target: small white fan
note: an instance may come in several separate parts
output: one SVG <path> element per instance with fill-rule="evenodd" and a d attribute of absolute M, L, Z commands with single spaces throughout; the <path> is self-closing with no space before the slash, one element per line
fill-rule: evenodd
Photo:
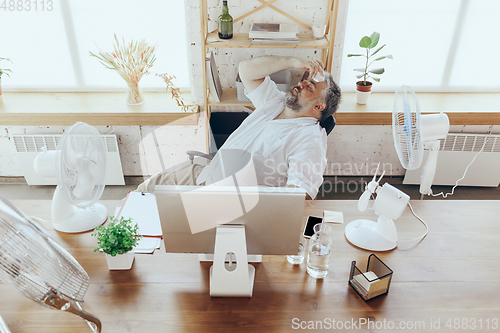
<path fill-rule="evenodd" d="M 89 284 L 89 277 L 79 263 L 65 250 L 61 247 L 42 229 L 35 224 L 6 199 L 0 196 L 0 280 L 16 289 L 29 298 L 36 302 L 53 309 L 57 309 L 74 314 L 86 320 L 94 332 L 101 332 L 101 323 L 99 319 L 83 310 L 81 304 Z"/>
<path fill-rule="evenodd" d="M 358 209 L 362 212 L 369 208 L 370 199 L 373 195 L 377 195 L 372 208 L 377 216 L 379 215 L 377 222 L 365 219 L 355 220 L 351 222 L 346 226 L 345 233 L 346 238 L 353 244 L 361 248 L 373 251 L 385 251 L 393 249 L 398 245 L 397 231 L 395 226 L 394 221 L 400 217 L 408 204 L 410 197 L 406 194 L 393 186 L 387 183 L 381 186 L 379 184 L 385 172 L 384 172 L 377 181 L 378 166 L 373 179 L 367 186 L 365 191 L 361 196 L 358 202 Z"/>
<path fill-rule="evenodd" d="M 436 169 L 440 140 L 445 138 L 449 130 L 449 120 L 447 115 L 442 112 L 439 114 L 433 114 L 421 115 L 418 100 L 415 93 L 410 87 L 404 85 L 396 91 L 393 112 L 392 127 L 395 147 L 402 166 L 408 170 L 413 170 L 419 168 L 422 162 L 424 149 L 429 149 L 429 154 L 426 163 L 422 171 L 420 186 L 420 192 L 422 196 L 432 194 L 431 187 L 434 177 Z"/>
<path fill-rule="evenodd" d="M 106 156 L 106 149 L 101 135 L 94 127 L 81 122 L 77 122 L 67 130 L 61 138 L 56 151 L 49 151 L 45 150 L 37 156 L 34 162 L 36 172 L 47 178 L 57 178 L 57 184 L 52 203 L 52 217 L 54 228 L 59 231 L 73 233 L 91 230 L 107 220 L 107 208 L 101 204 L 97 203 L 103 192 L 105 186 Z"/>

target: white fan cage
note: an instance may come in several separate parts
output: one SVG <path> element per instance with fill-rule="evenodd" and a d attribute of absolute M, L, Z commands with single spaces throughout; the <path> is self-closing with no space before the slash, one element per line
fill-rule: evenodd
<path fill-rule="evenodd" d="M 56 173 L 58 186 L 62 188 L 64 195 L 68 202 L 80 208 L 85 208 L 97 202 L 104 191 L 106 174 L 106 159 L 107 157 L 106 148 L 99 132 L 93 126 L 80 122 L 78 122 L 70 127 L 60 140 L 58 144 L 58 161 L 56 164 Z M 91 177 L 94 187 L 83 196 L 76 196 L 74 192 L 75 187 L 79 185 L 78 182 L 88 181 Z M 89 177 L 82 177 L 81 173 L 86 173 Z"/>
<path fill-rule="evenodd" d="M 394 142 L 397 154 L 403 167 L 408 170 L 413 170 L 419 168 L 423 159 L 424 149 L 421 135 L 420 110 L 418 100 L 414 91 L 409 86 L 403 86 L 396 91 L 392 119 L 392 123 Z"/>

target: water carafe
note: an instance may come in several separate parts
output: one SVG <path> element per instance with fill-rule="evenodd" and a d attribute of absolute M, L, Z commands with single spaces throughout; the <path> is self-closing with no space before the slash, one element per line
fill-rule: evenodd
<path fill-rule="evenodd" d="M 324 223 L 319 223 L 314 226 L 314 234 L 311 238 L 309 244 L 309 249 L 307 259 L 307 271 L 309 275 L 315 278 L 323 278 L 327 276 L 328 272 L 332 241 L 330 237 L 330 234 L 332 230 L 330 226 Z"/>

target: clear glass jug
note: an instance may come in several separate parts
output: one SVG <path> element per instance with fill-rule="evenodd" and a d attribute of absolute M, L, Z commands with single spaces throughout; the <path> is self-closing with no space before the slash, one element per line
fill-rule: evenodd
<path fill-rule="evenodd" d="M 314 234 L 311 238 L 309 244 L 309 249 L 307 259 L 307 271 L 309 275 L 315 278 L 323 278 L 327 276 L 328 272 L 332 241 L 330 237 L 330 234 L 332 230 L 331 226 L 324 223 L 319 223 L 314 226 Z"/>

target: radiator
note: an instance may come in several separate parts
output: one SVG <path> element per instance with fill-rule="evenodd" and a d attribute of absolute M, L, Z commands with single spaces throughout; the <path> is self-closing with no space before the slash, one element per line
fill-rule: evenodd
<path fill-rule="evenodd" d="M 34 169 L 34 158 L 41 152 L 42 147 L 47 147 L 47 150 L 55 150 L 62 135 L 12 135 L 11 140 L 14 144 L 17 153 L 16 154 L 22 171 L 28 185 L 57 185 L 56 179 L 47 179 L 40 176 Z M 116 135 L 102 135 L 103 140 L 107 151 L 107 160 L 105 185 L 125 185 L 124 178 L 118 146 Z"/>
<path fill-rule="evenodd" d="M 441 140 L 438 156 L 436 172 L 433 185 L 455 185 L 456 181 L 462 177 L 467 166 L 484 145 L 484 149 L 477 157 L 473 164 L 470 166 L 464 179 L 459 182 L 459 186 L 473 186 L 496 187 L 500 184 L 500 135 L 477 134 L 449 133 L 445 139 Z M 420 175 L 427 159 L 428 152 L 426 150 L 421 167 L 415 170 L 407 170 L 403 184 L 420 184 Z"/>

